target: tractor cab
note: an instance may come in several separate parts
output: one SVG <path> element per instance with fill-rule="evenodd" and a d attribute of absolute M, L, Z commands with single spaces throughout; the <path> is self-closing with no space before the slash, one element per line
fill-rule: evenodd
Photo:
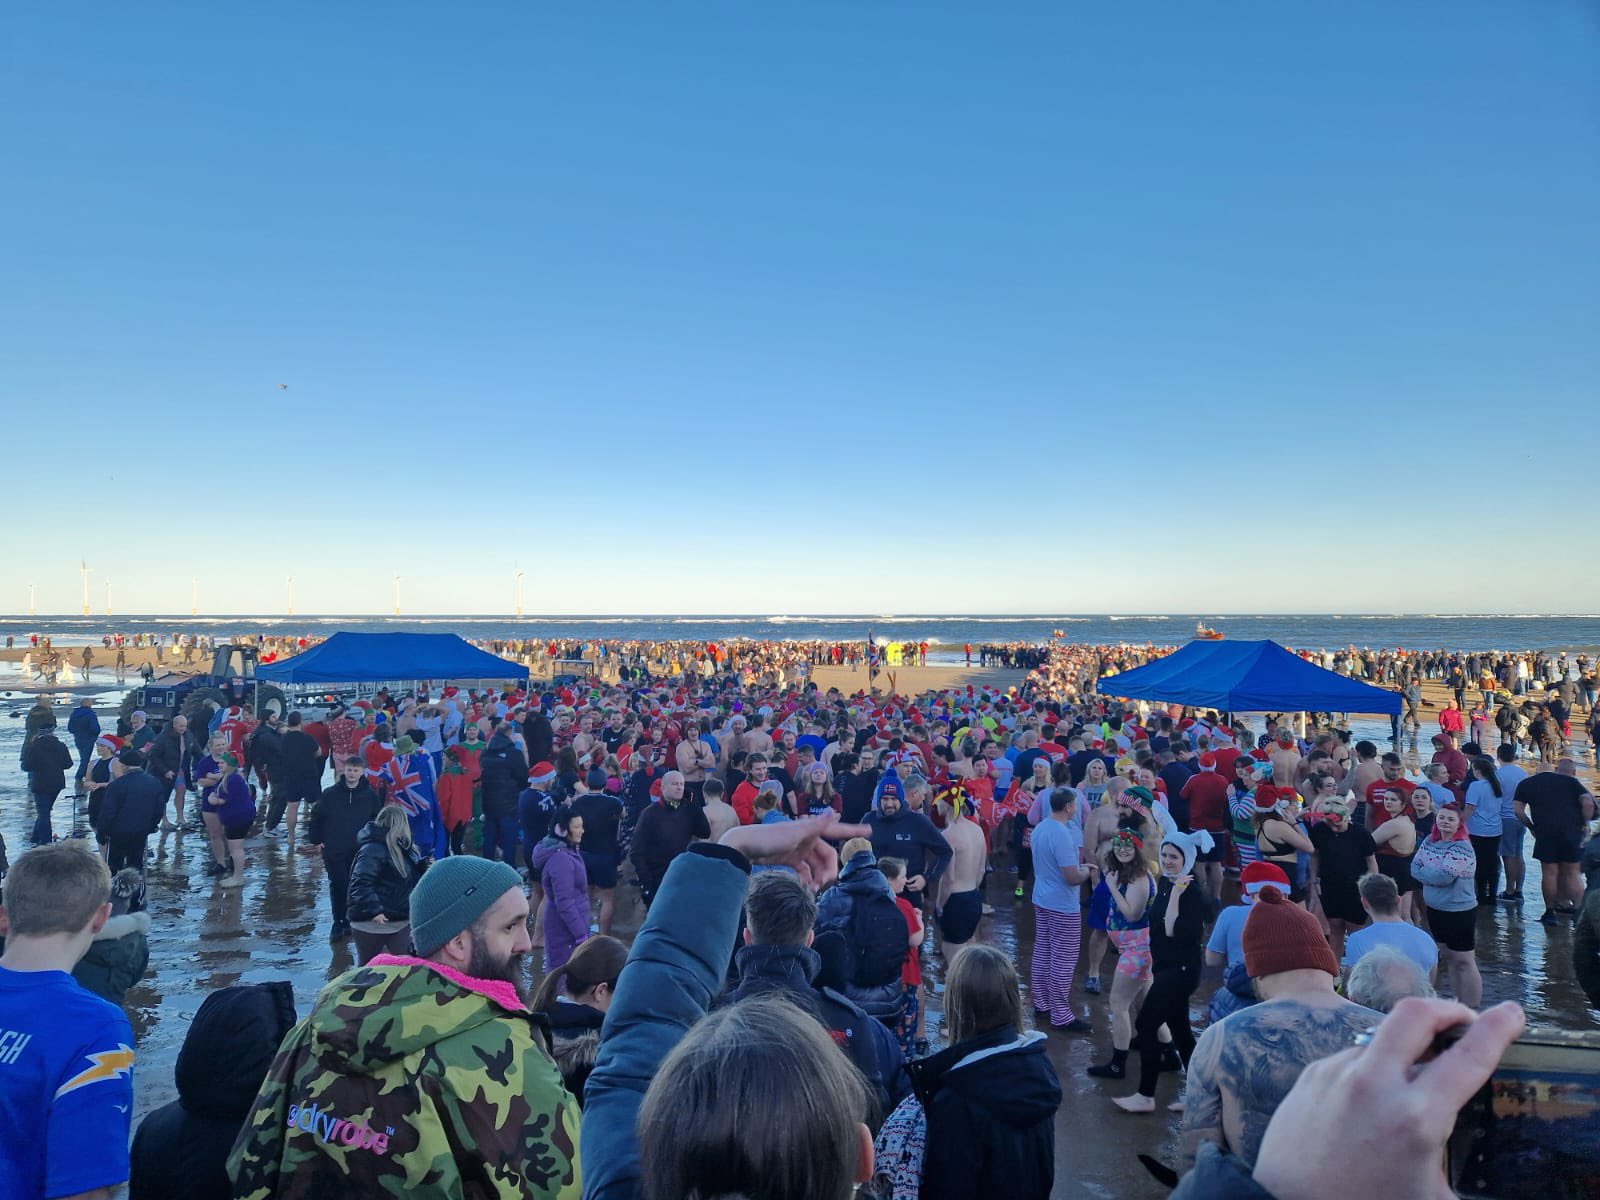
<path fill-rule="evenodd" d="M 213 685 L 222 692 L 229 705 L 241 705 L 254 700 L 255 682 L 255 672 L 258 656 L 257 647 L 240 645 L 225 645 L 217 648 L 210 675 Z"/>

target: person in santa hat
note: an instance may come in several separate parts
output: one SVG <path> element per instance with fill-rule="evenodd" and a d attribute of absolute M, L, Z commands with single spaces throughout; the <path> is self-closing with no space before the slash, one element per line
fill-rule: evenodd
<path fill-rule="evenodd" d="M 94 757 L 86 776 L 85 790 L 87 795 L 88 823 L 95 832 L 97 844 L 102 858 L 106 857 L 108 844 L 100 829 L 100 813 L 105 791 L 111 780 L 111 763 L 125 745 L 124 739 L 111 734 L 102 734 L 95 739 L 92 752 Z"/>
<path fill-rule="evenodd" d="M 1210 898 L 1220 899 L 1224 863 L 1227 853 L 1228 782 L 1218 773 L 1215 755 L 1208 752 L 1197 758 L 1198 771 L 1183 784 L 1179 797 L 1188 808 L 1190 829 L 1206 829 L 1213 837 L 1213 848 L 1198 855 L 1195 867 L 1196 876 Z"/>

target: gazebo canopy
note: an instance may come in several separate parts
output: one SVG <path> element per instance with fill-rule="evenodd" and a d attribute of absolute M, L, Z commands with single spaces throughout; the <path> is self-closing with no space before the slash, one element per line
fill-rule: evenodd
<path fill-rule="evenodd" d="M 1140 667 L 1101 679 L 1096 687 L 1104 695 L 1184 704 L 1227 712 L 1340 712 L 1400 714 L 1402 697 L 1396 692 L 1362 683 L 1308 662 L 1273 641 L 1194 640 L 1169 655 Z"/>
<path fill-rule="evenodd" d="M 353 683 L 410 680 L 488 680 L 527 679 L 529 668 L 497 657 L 475 647 L 455 634 L 373 633 L 339 632 L 303 653 L 256 668 L 259 679 L 288 683 Z"/>

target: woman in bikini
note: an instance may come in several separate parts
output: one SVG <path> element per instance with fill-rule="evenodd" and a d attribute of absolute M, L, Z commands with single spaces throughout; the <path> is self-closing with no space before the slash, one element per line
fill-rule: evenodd
<path fill-rule="evenodd" d="M 1109 1004 L 1113 1052 L 1110 1062 L 1088 1068 L 1090 1076 L 1123 1079 L 1132 1038 L 1132 1015 L 1152 983 L 1152 965 L 1148 911 L 1155 892 L 1155 871 L 1144 855 L 1144 842 L 1137 832 L 1124 828 L 1114 834 L 1103 856 L 1103 876 L 1113 902 L 1107 918 L 1107 934 L 1119 954 L 1113 977 Z"/>
<path fill-rule="evenodd" d="M 1261 861 L 1271 862 L 1285 871 L 1292 883 L 1291 900 L 1304 905 L 1306 894 L 1305 874 L 1301 867 L 1299 855 L 1312 853 L 1313 846 L 1309 838 L 1287 815 L 1288 805 L 1292 803 L 1284 794 L 1272 787 L 1257 787 L 1255 794 L 1254 824 L 1256 833 L 1256 846 Z"/>
<path fill-rule="evenodd" d="M 1394 880 L 1399 893 L 1400 914 L 1408 921 L 1415 921 L 1412 897 L 1419 887 L 1412 878 L 1410 864 L 1416 849 L 1418 830 L 1404 792 L 1401 788 L 1390 788 L 1383 793 L 1383 804 L 1387 817 L 1371 834 L 1377 846 L 1376 858 L 1380 872 Z"/>

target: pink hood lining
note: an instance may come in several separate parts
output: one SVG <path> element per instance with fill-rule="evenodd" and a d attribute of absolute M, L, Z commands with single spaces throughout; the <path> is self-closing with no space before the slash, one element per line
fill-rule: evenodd
<path fill-rule="evenodd" d="M 481 995 L 510 1012 L 525 1013 L 528 1009 L 512 984 L 504 980 L 485 979 L 469 976 L 449 966 L 435 961 L 407 955 L 379 954 L 369 961 L 368 966 L 402 966 L 426 968 L 444 977 L 465 990 Z"/>

